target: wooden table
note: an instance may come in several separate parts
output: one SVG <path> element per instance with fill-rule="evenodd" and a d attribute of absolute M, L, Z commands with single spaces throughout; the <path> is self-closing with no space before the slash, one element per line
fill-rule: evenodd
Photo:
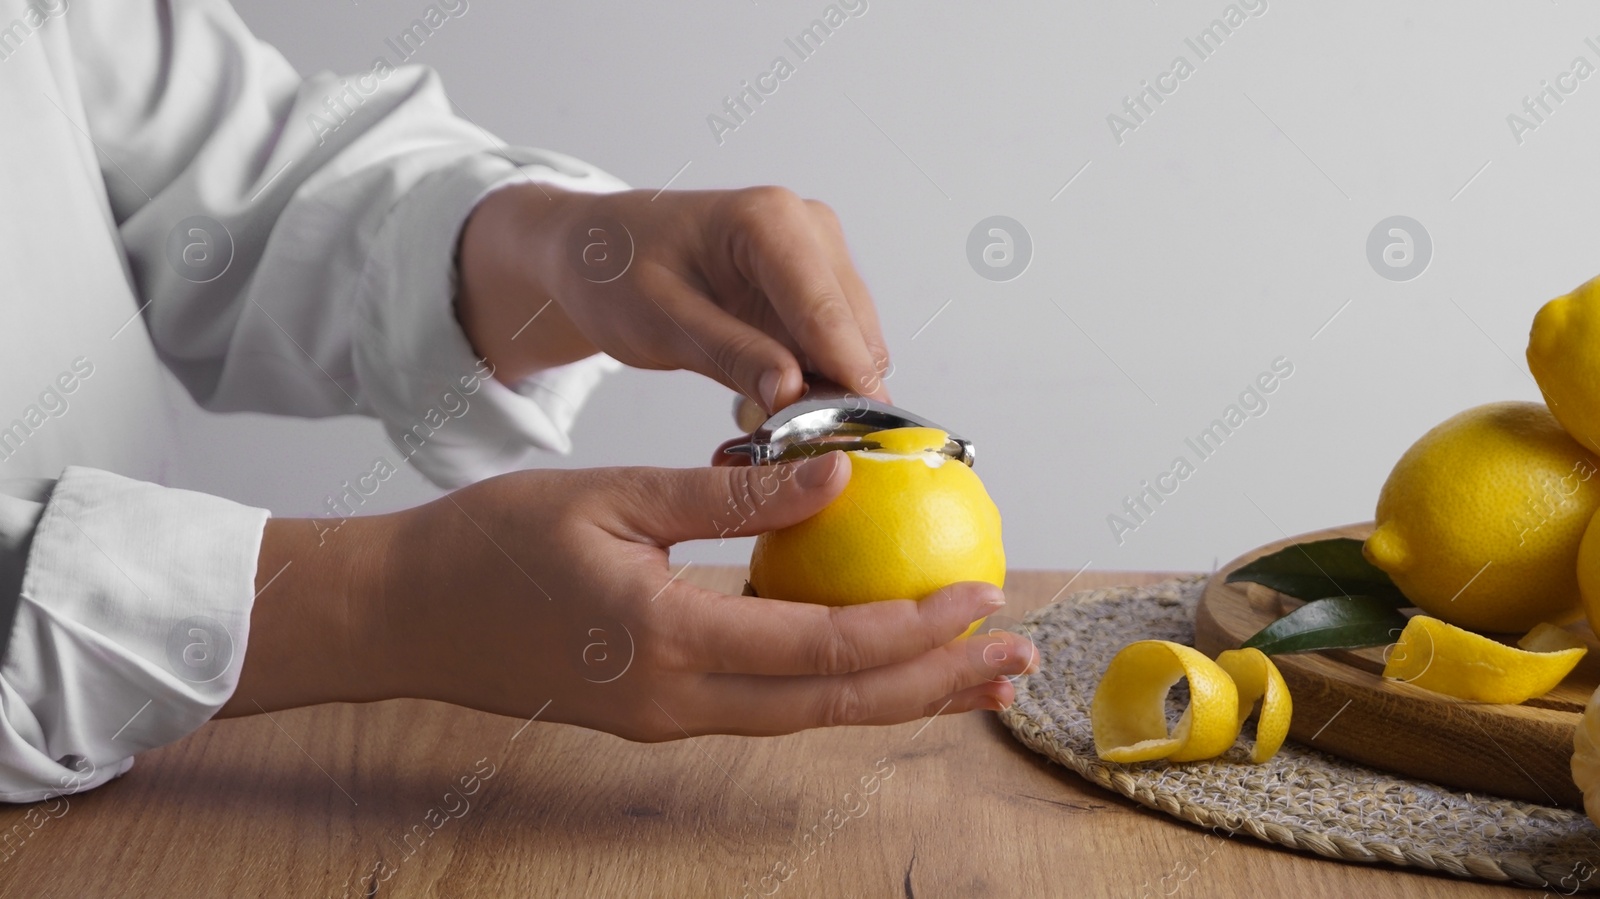
<path fill-rule="evenodd" d="M 361 897 L 373 881 L 377 896 L 489 896 L 715 897 L 753 895 L 854 897 L 1163 896 L 1188 896 L 1471 897 L 1507 889 L 1396 869 L 1325 861 L 1240 838 L 1226 841 L 1102 790 L 1021 747 L 989 712 L 946 717 L 889 728 L 842 728 L 775 738 L 708 737 L 646 746 L 569 726 L 532 724 L 416 700 L 360 706 L 336 705 L 212 723 L 172 746 L 143 755 L 128 775 L 100 789 L 70 797 L 54 819 L 11 806 L 0 811 L 0 833 L 12 828 L 9 859 L 0 859 L 0 896 Z M 1055 572 L 1013 572 L 1007 613 L 1019 615 L 1054 596 L 1071 575 Z M 1154 573 L 1085 572 L 1074 589 L 1160 580 Z M 695 567 L 688 576 L 708 586 L 738 591 L 742 570 Z"/>

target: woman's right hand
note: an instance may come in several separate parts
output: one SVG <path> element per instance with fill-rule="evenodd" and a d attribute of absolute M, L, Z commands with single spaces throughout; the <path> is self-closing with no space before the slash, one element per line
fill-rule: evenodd
<path fill-rule="evenodd" d="M 1005 707 L 1015 698 L 1008 676 L 1035 669 L 1035 652 L 1025 637 L 1002 632 L 958 639 L 971 622 L 994 612 L 1003 601 L 999 589 L 982 583 L 954 584 L 927 597 L 836 608 L 724 594 L 691 584 L 668 564 L 671 544 L 690 539 L 749 536 L 803 520 L 826 506 L 844 488 L 851 468 L 838 452 L 787 466 L 686 469 L 629 468 L 518 472 L 484 481 L 412 510 L 350 521 L 330 536 L 308 521 L 269 521 L 260 569 L 263 583 L 292 558 L 293 563 L 258 597 L 240 685 L 223 714 L 244 714 L 312 702 L 413 696 L 440 700 L 509 716 L 572 723 L 643 742 L 710 733 L 766 735 L 831 725 L 899 723 L 933 714 Z M 319 686 L 284 671 L 306 660 L 320 638 L 337 665 Z M 346 604 L 319 594 L 343 582 Z"/>

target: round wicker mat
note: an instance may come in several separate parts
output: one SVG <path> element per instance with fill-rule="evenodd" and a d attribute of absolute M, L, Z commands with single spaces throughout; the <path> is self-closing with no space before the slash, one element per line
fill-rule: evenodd
<path fill-rule="evenodd" d="M 1246 761 L 1254 732 L 1252 719 L 1237 746 L 1217 760 L 1176 764 L 1157 762 L 1126 765 L 1103 762 L 1095 753 L 1089 716 L 1090 703 L 1102 672 L 1118 649 L 1139 639 L 1164 639 L 1192 645 L 1194 609 L 1204 586 L 1204 577 L 1079 593 L 1030 614 L 1019 629 L 1035 642 L 1041 654 L 1039 673 L 1018 679 L 1015 704 L 1000 717 L 1022 743 L 1099 785 L 1190 823 L 1344 861 L 1378 862 L 1429 869 L 1461 877 L 1513 883 L 1559 891 L 1600 890 L 1600 833 L 1581 812 L 1464 792 L 1375 770 L 1290 742 L 1269 762 L 1257 766 Z M 1168 699 L 1172 721 L 1188 699 L 1182 681 Z"/>

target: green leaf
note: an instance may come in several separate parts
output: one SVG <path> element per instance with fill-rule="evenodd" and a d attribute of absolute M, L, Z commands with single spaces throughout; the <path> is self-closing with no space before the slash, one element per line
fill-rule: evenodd
<path fill-rule="evenodd" d="M 1315 600 L 1272 622 L 1244 643 L 1242 648 L 1256 648 L 1268 655 L 1331 649 L 1350 649 L 1386 645 L 1395 641 L 1409 620 L 1388 601 L 1366 596 L 1342 596 Z"/>
<path fill-rule="evenodd" d="M 1349 538 L 1334 538 L 1295 544 L 1255 560 L 1228 575 L 1227 583 L 1243 581 L 1255 582 L 1287 595 L 1306 600 L 1343 596 L 1362 596 L 1385 603 L 1392 608 L 1408 607 L 1414 604 L 1405 598 L 1386 573 L 1366 560 L 1361 553 L 1362 541 Z"/>

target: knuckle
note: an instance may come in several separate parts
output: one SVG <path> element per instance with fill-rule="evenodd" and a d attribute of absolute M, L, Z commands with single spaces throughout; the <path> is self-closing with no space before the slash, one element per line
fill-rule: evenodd
<path fill-rule="evenodd" d="M 766 354 L 762 353 L 761 339 L 757 331 L 742 329 L 717 342 L 710 350 L 710 354 L 719 371 L 737 373 L 757 368 Z"/>
<path fill-rule="evenodd" d="M 956 628 L 942 613 L 942 609 L 933 608 L 934 604 L 926 601 L 918 602 L 918 613 L 922 642 L 921 651 L 926 652 L 933 651 L 953 642 L 953 638 L 948 635 L 954 629 L 958 639 L 962 631 Z M 978 644 L 984 636 L 981 629 L 963 641 L 969 646 Z"/>
<path fill-rule="evenodd" d="M 806 320 L 808 328 L 818 335 L 825 335 L 858 330 L 854 315 L 847 309 L 838 297 L 830 292 L 822 294 L 822 299 L 811 311 Z"/>
<path fill-rule="evenodd" d="M 719 508 L 744 511 L 753 514 L 759 507 L 761 500 L 759 489 L 760 478 L 763 473 L 771 471 L 770 467 L 750 465 L 744 466 L 720 468 L 718 489 L 723 500 Z"/>
<path fill-rule="evenodd" d="M 825 202 L 813 199 L 807 199 L 803 202 L 814 218 L 834 231 L 842 231 L 842 223 L 836 211 Z"/>
<path fill-rule="evenodd" d="M 765 185 L 741 189 L 735 195 L 733 201 L 733 218 L 757 240 L 766 240 L 776 224 L 793 221 L 805 208 L 804 203 L 799 196 L 789 189 L 778 186 Z"/>
<path fill-rule="evenodd" d="M 886 370 L 892 372 L 892 366 L 874 362 L 874 371 L 870 374 L 863 374 L 857 378 L 858 393 L 873 393 L 883 386 L 887 379 Z M 879 343 L 869 340 L 867 345 L 875 360 L 886 358 L 885 352 Z"/>
<path fill-rule="evenodd" d="M 973 666 L 964 659 L 953 661 L 945 666 L 940 679 L 940 686 L 943 691 L 942 695 L 948 696 L 993 679 L 991 673 L 983 670 L 982 666 Z"/>
<path fill-rule="evenodd" d="M 749 466 L 740 469 L 745 493 L 754 504 L 758 505 L 777 494 L 785 482 L 791 478 L 797 466 L 789 465 L 781 467 L 769 465 Z"/>
<path fill-rule="evenodd" d="M 864 660 L 859 649 L 844 632 L 840 624 L 841 608 L 827 607 L 826 627 L 816 639 L 812 653 L 812 668 L 821 675 L 833 676 L 851 673 L 864 667 Z"/>
<path fill-rule="evenodd" d="M 821 726 L 828 727 L 848 725 L 860 722 L 867 717 L 868 703 L 854 679 L 845 679 L 835 687 L 828 691 L 824 698 L 819 718 Z"/>
<path fill-rule="evenodd" d="M 745 207 L 749 211 L 767 214 L 771 214 L 793 208 L 800 204 L 800 198 L 791 189 L 773 185 L 762 185 L 743 189 L 740 193 Z"/>

